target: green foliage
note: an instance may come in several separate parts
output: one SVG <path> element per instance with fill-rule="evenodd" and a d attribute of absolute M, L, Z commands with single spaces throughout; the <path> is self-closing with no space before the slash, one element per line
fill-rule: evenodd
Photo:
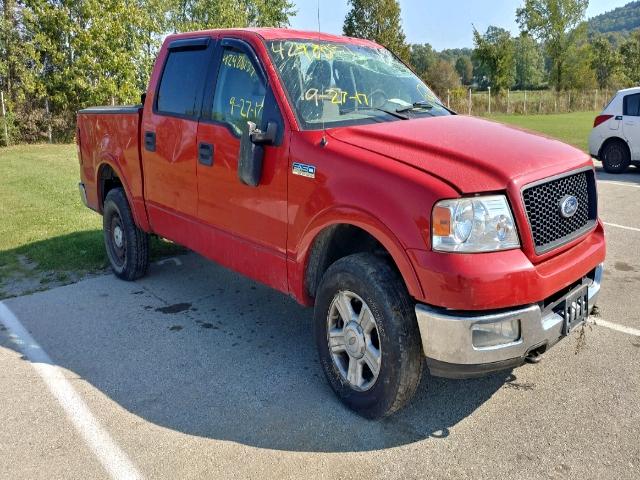
<path fill-rule="evenodd" d="M 551 84 L 558 90 L 568 87 L 566 73 L 570 47 L 579 43 L 586 35 L 586 25 L 583 21 L 588 4 L 588 0 L 525 0 L 524 6 L 516 11 L 517 20 L 522 30 L 532 35 L 544 44 L 546 52 L 551 62 Z"/>
<path fill-rule="evenodd" d="M 497 92 L 508 89 L 513 85 L 515 77 L 515 48 L 513 40 L 510 33 L 506 30 L 495 26 L 490 26 L 484 35 L 480 34 L 474 27 L 474 41 L 476 49 L 474 52 L 474 58 L 486 69 L 489 85 Z"/>
<path fill-rule="evenodd" d="M 589 30 L 593 32 L 606 33 L 618 33 L 625 35 L 640 27 L 640 1 L 635 1 L 613 10 L 597 16 L 589 20 Z"/>
<path fill-rule="evenodd" d="M 515 87 L 522 90 L 529 89 L 538 89 L 542 87 L 546 78 L 544 56 L 538 43 L 530 36 L 524 33 L 514 40 L 515 54 Z"/>
<path fill-rule="evenodd" d="M 620 49 L 620 53 L 622 60 L 623 70 L 627 78 L 635 85 L 640 84 L 640 29 L 631 34 L 628 40 L 623 43 Z"/>
<path fill-rule="evenodd" d="M 405 61 L 410 61 L 410 50 L 405 40 L 405 36 L 401 27 L 400 6 L 397 0 L 348 0 L 351 7 L 345 18 L 343 29 L 345 35 L 372 40 L 384 46 Z"/>
<path fill-rule="evenodd" d="M 473 81 L 473 64 L 469 56 L 461 56 L 456 60 L 455 67 L 456 71 L 463 85 L 471 85 Z"/>
<path fill-rule="evenodd" d="M 581 42 L 569 45 L 566 55 L 567 61 L 565 68 L 564 79 L 564 86 L 566 89 L 587 90 L 592 90 L 598 87 L 595 71 L 592 69 L 593 59 L 593 51 L 590 45 L 584 38 Z"/>
<path fill-rule="evenodd" d="M 458 89 L 461 85 L 461 80 L 470 85 L 473 81 L 473 66 L 470 59 L 471 49 L 453 49 L 436 52 L 430 44 L 417 45 L 415 44 L 410 46 L 410 62 L 417 74 L 433 89 L 442 97 L 444 98 L 448 90 Z"/>
<path fill-rule="evenodd" d="M 18 129 L 15 141 L 43 141 L 50 126 L 55 140 L 69 140 L 73 137 L 76 111 L 86 106 L 116 103 L 138 103 L 141 93 L 145 91 L 151 70 L 163 37 L 169 32 L 224 27 L 269 26 L 286 26 L 294 8 L 291 0 L 21 0 L 4 0 L 0 42 L 0 87 L 7 95 L 9 108 Z M 47 114 L 45 101 L 50 106 Z"/>
<path fill-rule="evenodd" d="M 448 90 L 453 90 L 459 88 L 461 84 L 459 76 L 451 62 L 440 59 L 429 70 L 424 78 L 427 84 L 443 99 L 446 95 Z"/>
<path fill-rule="evenodd" d="M 257 27 L 286 27 L 289 23 L 289 17 L 295 13 L 292 2 L 288 0 L 171 0 L 164 2 L 169 25 L 175 32 L 222 28 L 244 27 L 248 26 Z"/>
<path fill-rule="evenodd" d="M 434 50 L 430 44 L 425 44 L 421 45 L 415 44 L 410 46 L 410 56 L 409 58 L 410 62 L 417 74 L 424 78 L 426 77 L 428 71 L 439 61 L 439 54 Z"/>
<path fill-rule="evenodd" d="M 613 47 L 610 41 L 600 34 L 592 40 L 591 45 L 592 50 L 591 67 L 594 71 L 599 88 L 604 89 L 609 88 L 615 85 L 616 79 L 621 71 L 621 59 L 620 55 Z"/>

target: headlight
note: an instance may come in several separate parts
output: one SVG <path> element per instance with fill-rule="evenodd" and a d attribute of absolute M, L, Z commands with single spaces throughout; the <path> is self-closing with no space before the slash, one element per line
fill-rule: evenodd
<path fill-rule="evenodd" d="M 434 250 L 452 252 L 485 252 L 512 249 L 520 246 L 514 220 L 505 195 L 484 196 L 440 201 L 434 207 L 432 217 L 432 245 Z"/>

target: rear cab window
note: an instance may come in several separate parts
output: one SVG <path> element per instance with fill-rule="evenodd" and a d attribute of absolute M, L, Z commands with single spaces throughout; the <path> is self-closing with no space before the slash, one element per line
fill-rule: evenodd
<path fill-rule="evenodd" d="M 204 43 L 200 48 L 193 48 L 187 47 L 174 49 L 170 48 L 156 94 L 154 113 L 196 119 L 200 117 L 203 92 L 206 77 L 210 67 L 211 52 Z"/>

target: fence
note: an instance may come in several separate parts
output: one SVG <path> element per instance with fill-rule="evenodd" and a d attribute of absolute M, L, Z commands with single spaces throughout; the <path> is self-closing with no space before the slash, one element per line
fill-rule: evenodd
<path fill-rule="evenodd" d="M 565 113 L 584 111 L 601 111 L 608 103 L 615 92 L 610 90 L 570 91 L 557 92 L 549 90 L 531 91 L 508 91 L 497 94 L 491 91 L 474 92 L 470 89 L 447 90 L 446 96 L 442 99 L 449 108 L 462 114 L 476 115 L 505 114 L 542 114 Z"/>
<path fill-rule="evenodd" d="M 459 113 L 482 116 L 493 114 L 541 114 L 564 113 L 583 111 L 601 111 L 616 91 L 604 90 L 554 92 L 550 90 L 532 91 L 506 91 L 499 94 L 489 91 L 475 92 L 470 89 L 460 88 L 446 91 L 441 97 L 448 107 Z M 75 117 L 74 112 L 51 112 L 49 100 L 38 101 L 29 108 L 19 112 L 11 112 L 5 101 L 4 92 L 0 92 L 0 98 L 2 117 L 0 121 L 0 145 L 9 145 L 13 143 L 22 143 L 62 141 L 68 141 L 73 138 Z M 111 97 L 111 104 L 115 103 L 115 99 Z"/>

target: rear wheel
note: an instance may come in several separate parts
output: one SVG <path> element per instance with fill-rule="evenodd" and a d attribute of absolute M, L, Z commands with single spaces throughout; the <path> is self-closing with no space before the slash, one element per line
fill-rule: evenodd
<path fill-rule="evenodd" d="M 106 251 L 113 271 L 119 278 L 130 281 L 140 278 L 146 274 L 149 262 L 149 240 L 148 235 L 136 226 L 125 194 L 122 188 L 114 188 L 108 192 L 104 202 L 103 223 L 103 229 Z"/>
<path fill-rule="evenodd" d="M 627 170 L 627 169 L 630 164 L 630 154 L 628 146 L 622 140 L 614 140 L 616 141 L 611 141 L 604 146 L 601 155 L 603 166 L 606 172 L 613 173 L 622 173 Z"/>
<path fill-rule="evenodd" d="M 423 363 L 420 339 L 414 307 L 400 276 L 387 262 L 371 254 L 356 254 L 338 260 L 324 274 L 318 290 L 314 314 L 316 344 L 323 369 L 332 389 L 345 404 L 362 416 L 373 419 L 385 417 L 400 409 L 413 397 L 421 378 Z"/>

